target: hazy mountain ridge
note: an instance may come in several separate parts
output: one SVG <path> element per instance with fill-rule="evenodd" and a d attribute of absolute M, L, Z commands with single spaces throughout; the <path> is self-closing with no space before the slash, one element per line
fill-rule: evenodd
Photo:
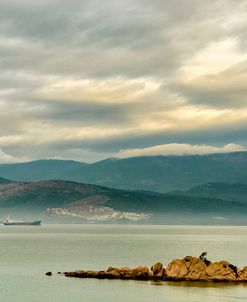
<path fill-rule="evenodd" d="M 204 197 L 209 198 L 214 197 L 220 199 L 227 200 L 231 200 L 241 202 L 247 204 L 247 184 L 239 183 L 208 183 L 193 187 L 188 190 L 171 192 L 172 194 L 177 195 L 189 196 L 198 197 Z"/>
<path fill-rule="evenodd" d="M 0 165 L 0 175 L 5 178 L 18 181 L 27 181 L 57 179 L 89 183 L 122 189 L 133 190 L 145 190 L 161 192 L 167 192 L 175 190 L 184 190 L 206 183 L 216 183 L 220 182 L 229 183 L 243 183 L 247 184 L 247 152 L 236 152 L 233 153 L 202 155 L 170 156 L 156 156 L 136 157 L 121 159 L 110 159 L 91 164 L 82 163 L 71 161 L 47 160 L 18 164 Z"/>
<path fill-rule="evenodd" d="M 87 184 L 82 184 L 74 182 L 62 181 L 51 180 L 52 181 L 26 182 L 28 183 L 20 182 L 13 182 L 9 184 L 2 185 L 0 188 L 0 207 L 30 207 L 42 209 L 46 209 L 48 207 L 63 206 L 75 201 L 88 197 L 92 195 L 100 194 L 104 194 L 105 190 L 100 187 Z"/>
<path fill-rule="evenodd" d="M 247 207 L 241 203 L 213 198 L 206 198 L 177 195 L 130 191 L 113 189 L 100 186 L 63 181 L 40 181 L 42 182 L 22 183 L 11 183 L 0 186 L 0 206 L 1 210 L 16 211 L 32 211 L 43 214 L 49 209 L 49 214 L 62 215 L 74 217 L 92 217 L 93 214 L 96 219 L 100 217 L 124 217 L 124 219 L 146 219 L 143 215 L 150 215 L 149 220 L 153 222 L 164 223 L 202 223 L 214 222 L 220 219 L 223 221 L 239 223 L 247 218 Z"/>
<path fill-rule="evenodd" d="M 87 165 L 86 163 L 79 162 L 71 160 L 60 160 L 48 159 L 46 160 L 39 160 L 28 162 L 23 163 L 7 164 L 0 164 L 0 175 L 5 178 L 10 179 L 14 181 L 34 181 L 55 179 L 59 178 L 60 174 L 66 173 L 70 173 L 80 167 L 83 167 Z"/>

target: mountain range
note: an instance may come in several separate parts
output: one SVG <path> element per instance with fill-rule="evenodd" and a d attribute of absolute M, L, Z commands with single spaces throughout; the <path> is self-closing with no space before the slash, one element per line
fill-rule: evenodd
<path fill-rule="evenodd" d="M 8 214 L 19 216 L 38 216 L 50 221 L 83 222 L 131 222 L 173 224 L 246 224 L 247 212 L 247 152 L 238 152 L 237 153 L 219 154 L 196 156 L 165 156 L 139 157 L 123 159 L 109 159 L 91 164 L 82 163 L 74 161 L 50 160 L 42 160 L 17 164 L 0 164 L 0 205 L 1 217 Z"/>
<path fill-rule="evenodd" d="M 0 208 L 3 215 L 10 213 L 18 216 L 23 215 L 32 215 L 40 216 L 49 221 L 54 221 L 80 222 L 84 221 L 97 222 L 139 222 L 143 223 L 178 224 L 244 224 L 247 217 L 247 208 L 246 203 L 238 201 L 238 193 L 233 200 L 222 199 L 210 196 L 200 196 L 200 191 L 198 188 L 196 193 L 195 188 L 184 192 L 159 193 L 144 191 L 131 191 L 115 189 L 94 185 L 58 180 L 55 181 L 21 182 L 5 182 L 0 185 Z"/>
<path fill-rule="evenodd" d="M 176 190 L 184 190 L 207 183 L 240 183 L 247 184 L 247 152 L 235 152 L 235 153 L 200 155 L 170 156 L 156 156 L 136 157 L 121 159 L 113 158 L 90 164 L 73 161 L 53 160 L 42 160 L 25 163 L 11 164 L 0 164 L 0 176 L 15 181 L 35 181 L 57 179 L 100 185 L 127 190 L 145 190 L 163 193 Z"/>

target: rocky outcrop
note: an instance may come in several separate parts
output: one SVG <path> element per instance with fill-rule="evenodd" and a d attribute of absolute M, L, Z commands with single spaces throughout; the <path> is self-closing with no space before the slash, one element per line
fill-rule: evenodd
<path fill-rule="evenodd" d="M 100 271 L 80 270 L 73 272 L 65 272 L 64 275 L 68 277 L 87 278 L 109 279 L 124 279 L 143 280 L 147 280 L 152 279 L 151 275 L 150 274 L 149 268 L 145 266 L 137 266 L 139 267 L 132 268 L 132 269 L 128 267 L 118 268 L 110 267 L 105 271 Z"/>
<path fill-rule="evenodd" d="M 163 269 L 163 264 L 159 262 L 155 264 L 151 267 L 150 277 L 151 275 L 152 279 L 165 279 L 166 277 L 166 272 L 164 268 Z"/>
<path fill-rule="evenodd" d="M 183 259 L 177 259 L 172 261 L 168 266 L 167 271 L 166 269 L 167 278 L 173 280 L 202 280 L 223 281 L 237 281 L 239 277 L 237 268 L 233 265 L 226 261 L 221 261 L 213 263 L 205 259 L 196 258 L 196 257 L 187 256 Z"/>
<path fill-rule="evenodd" d="M 171 280 L 174 281 L 201 281 L 224 282 L 247 282 L 247 267 L 240 269 L 234 265 L 224 260 L 212 263 L 204 257 L 198 257 L 187 256 L 182 259 L 175 259 L 168 265 L 166 269 L 164 268 L 162 263 L 158 262 L 153 265 L 150 270 L 147 266 L 140 266 L 133 268 L 125 267 L 119 268 L 109 267 L 107 270 L 103 271 L 79 270 L 74 272 L 66 272 L 63 274 L 67 277 L 87 278 L 110 279 L 119 279 L 142 280 L 167 281 Z"/>
<path fill-rule="evenodd" d="M 230 280 L 234 281 L 238 278 L 238 274 L 234 271 L 233 267 L 236 267 L 226 261 L 220 261 L 211 264 L 207 267 L 205 271 L 207 276 L 215 280 Z"/>

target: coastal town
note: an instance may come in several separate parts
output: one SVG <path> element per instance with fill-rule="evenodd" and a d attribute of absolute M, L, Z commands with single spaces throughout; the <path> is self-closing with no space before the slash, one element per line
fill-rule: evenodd
<path fill-rule="evenodd" d="M 91 222 L 100 222 L 121 221 L 123 220 L 131 222 L 136 222 L 146 220 L 150 218 L 151 214 L 144 213 L 124 212 L 115 210 L 109 207 L 101 206 L 94 206 L 85 204 L 81 205 L 80 203 L 76 205 L 64 208 L 47 208 L 47 215 L 54 215 L 80 218 L 84 221 Z"/>

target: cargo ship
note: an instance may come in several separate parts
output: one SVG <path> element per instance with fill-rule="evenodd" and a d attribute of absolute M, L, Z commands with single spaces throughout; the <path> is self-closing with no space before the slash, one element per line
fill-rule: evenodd
<path fill-rule="evenodd" d="M 18 220 L 10 219 L 8 216 L 3 222 L 4 225 L 7 226 L 37 226 L 41 225 L 41 220 L 28 221 L 22 220 Z"/>

